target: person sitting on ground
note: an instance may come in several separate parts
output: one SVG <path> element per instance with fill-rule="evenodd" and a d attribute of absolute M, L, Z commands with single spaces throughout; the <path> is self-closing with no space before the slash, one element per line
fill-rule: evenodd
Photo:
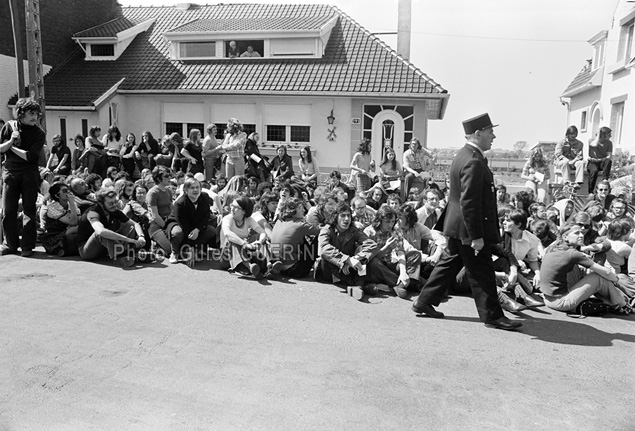
<path fill-rule="evenodd" d="M 46 207 L 45 221 L 45 232 L 40 238 L 43 246 L 47 253 L 62 256 L 76 255 L 78 253 L 76 239 L 80 213 L 77 207 L 73 196 L 69 188 L 65 183 L 59 181 L 53 183 L 49 191 L 50 199 Z"/>
<path fill-rule="evenodd" d="M 258 199 L 258 181 L 256 177 L 254 176 L 249 176 L 248 178 L 247 176 L 246 186 L 243 192 L 246 196 L 252 199 L 253 199 L 255 203 Z"/>
<path fill-rule="evenodd" d="M 272 230 L 277 218 L 276 212 L 278 208 L 279 196 L 272 192 L 263 195 L 255 206 L 255 209 L 252 216 L 265 231 L 268 237 L 271 237 Z"/>
<path fill-rule="evenodd" d="M 627 244 L 628 240 L 633 229 L 629 222 L 625 220 L 615 221 L 610 222 L 608 229 L 608 240 L 612 248 L 606 251 L 606 261 L 613 269 L 618 276 L 620 281 L 618 287 L 630 298 L 635 297 L 635 282 L 628 274 L 628 261 L 632 252 L 632 247 Z"/>
<path fill-rule="evenodd" d="M 145 242 L 141 226 L 128 218 L 124 213 L 117 209 L 117 196 L 115 191 L 111 189 L 104 189 L 96 193 L 97 204 L 89 208 L 82 216 L 78 225 L 77 238 L 77 243 L 80 256 L 83 260 L 95 260 L 106 255 L 123 267 L 129 267 L 134 265 L 137 255 L 136 250 L 144 246 Z"/>
<path fill-rule="evenodd" d="M 322 228 L 330 218 L 330 214 L 334 211 L 338 203 L 338 198 L 336 194 L 331 192 L 320 195 L 317 199 L 317 205 L 309 209 L 306 216 L 306 220 L 311 226 Z"/>
<path fill-rule="evenodd" d="M 399 194 L 395 193 L 388 195 L 386 203 L 386 205 L 392 208 L 393 210 L 398 211 L 402 204 L 401 198 L 400 198 Z"/>
<path fill-rule="evenodd" d="M 102 178 L 99 174 L 93 173 L 91 173 L 86 176 L 86 185 L 87 183 L 89 189 L 89 193 L 95 193 L 101 189 L 102 187 Z"/>
<path fill-rule="evenodd" d="M 430 229 L 433 229 L 437 222 L 441 214 L 441 210 L 439 208 L 439 196 L 433 189 L 427 188 L 422 195 L 423 205 L 417 211 L 418 222 Z"/>
<path fill-rule="evenodd" d="M 143 230 L 146 243 L 144 247 L 146 250 L 150 250 L 151 246 L 151 237 L 149 231 L 150 222 L 152 221 L 152 216 L 148 208 L 146 199 L 148 190 L 144 183 L 141 181 L 137 181 L 134 185 L 133 191 L 130 199 L 122 210 L 127 217 L 140 224 Z"/>
<path fill-rule="evenodd" d="M 584 233 L 579 225 L 568 222 L 560 230 L 558 240 L 548 248 L 541 269 L 541 280 L 540 287 L 547 307 L 558 311 L 573 312 L 581 302 L 595 295 L 610 305 L 613 311 L 618 314 L 630 314 L 630 307 L 626 301 L 624 293 L 614 284 L 619 283 L 619 277 L 609 269 L 596 263 L 578 249 L 583 245 Z M 590 270 L 588 275 L 580 267 Z"/>
<path fill-rule="evenodd" d="M 365 228 L 364 233 L 377 244 L 377 248 L 367 266 L 368 280 L 372 283 L 387 285 L 399 298 L 405 299 L 408 295 L 408 289 L 412 278 L 417 286 L 422 258 L 422 254 L 406 240 L 398 225 L 398 212 L 386 205 L 381 207 L 377 212 L 371 226 Z M 369 294 L 367 288 L 365 293 Z"/>
<path fill-rule="evenodd" d="M 227 186 L 227 178 L 226 178 L 224 173 L 219 173 L 216 179 L 216 183 L 211 187 L 211 190 L 217 194 Z"/>
<path fill-rule="evenodd" d="M 367 283 L 366 275 L 362 275 L 364 267 L 370 260 L 378 245 L 362 231 L 357 228 L 352 221 L 352 212 L 347 202 L 338 202 L 327 223 L 320 231 L 318 239 L 318 256 L 314 268 L 314 278 L 318 281 L 325 281 L 331 283 L 343 282 L 347 287 L 347 293 L 354 298 L 362 301 Z M 367 287 L 370 294 L 376 294 L 377 290 L 375 285 L 371 285 Z"/>
<path fill-rule="evenodd" d="M 603 208 L 608 211 L 610 208 L 612 202 L 616 197 L 611 192 L 611 186 L 609 180 L 602 180 L 597 186 L 596 192 L 593 196 L 594 200 L 600 203 Z"/>
<path fill-rule="evenodd" d="M 243 274 L 250 274 L 257 278 L 267 270 L 267 261 L 263 247 L 269 238 L 263 228 L 251 217 L 254 206 L 253 201 L 246 197 L 242 196 L 234 200 L 230 205 L 230 214 L 223 217 L 221 227 L 221 258 L 220 265 L 222 269 L 226 269 Z"/>
<path fill-rule="evenodd" d="M 130 200 L 134 190 L 134 183 L 131 181 L 122 180 L 117 183 L 114 189 L 117 193 L 118 199 L 117 205 L 118 209 L 123 210 L 124 208 Z"/>
<path fill-rule="evenodd" d="M 540 283 L 540 263 L 539 261 L 541 244 L 539 239 L 532 233 L 527 230 L 527 218 L 524 212 L 517 209 L 512 209 L 505 217 L 502 224 L 503 228 L 503 236 L 502 247 L 513 254 L 518 264 L 516 280 L 511 279 L 508 288 L 509 292 L 514 296 L 517 301 L 529 307 L 540 306 L 544 304 L 531 296 L 535 287 L 539 287 Z"/>
<path fill-rule="evenodd" d="M 628 212 L 628 203 L 624 199 L 620 198 L 616 198 L 611 203 L 609 212 L 606 215 L 604 221 L 609 222 L 615 220 L 625 220 L 629 222 L 634 229 L 635 227 L 635 221 L 632 216 Z"/>
<path fill-rule="evenodd" d="M 512 200 L 512 203 L 516 209 L 523 211 L 528 218 L 531 215 L 529 210 L 530 206 L 534 203 L 534 196 L 533 191 L 520 191 L 515 193 Z"/>
<path fill-rule="evenodd" d="M 71 151 L 63 140 L 61 135 L 57 134 L 52 137 L 53 147 L 46 166 L 49 169 L 56 175 L 70 175 L 72 167 L 71 165 L 72 159 Z M 54 163 L 56 157 L 58 163 Z"/>
<path fill-rule="evenodd" d="M 539 249 L 539 254 L 541 260 L 544 256 L 544 250 L 557 239 L 557 237 L 550 228 L 549 221 L 545 220 L 535 219 L 532 224 L 530 230 L 541 242 L 541 246 Z"/>
<path fill-rule="evenodd" d="M 114 186 L 118 172 L 118 168 L 113 166 L 109 166 L 106 170 L 106 175 L 102 182 L 101 187 L 105 188 L 114 187 Z"/>
<path fill-rule="evenodd" d="M 405 239 L 416 249 L 422 253 L 420 279 L 427 280 L 433 268 L 438 262 L 447 243 L 445 237 L 438 231 L 434 231 L 425 226 L 417 221 L 417 214 L 410 204 L 405 204 L 400 207 L 399 218 L 400 216 L 399 225 Z M 419 286 L 425 283 L 418 283 Z"/>
<path fill-rule="evenodd" d="M 370 189 L 367 193 L 367 197 L 366 202 L 367 206 L 377 211 L 381 205 L 385 203 L 385 194 L 381 186 L 376 185 Z"/>
<path fill-rule="evenodd" d="M 341 181 L 342 176 L 340 172 L 335 170 L 329 174 L 330 181 L 328 185 L 329 191 L 333 191 L 337 187 L 341 188 L 347 195 L 349 200 L 354 196 L 354 190 L 351 190 L 346 184 Z"/>
<path fill-rule="evenodd" d="M 85 180 L 79 177 L 74 177 L 70 179 L 69 185 L 72 195 L 79 210 L 81 214 L 87 209 L 95 204 L 96 200 L 94 194 L 90 193 L 89 190 L 88 185 Z"/>
<path fill-rule="evenodd" d="M 371 225 L 375 219 L 375 211 L 366 205 L 366 200 L 360 196 L 356 196 L 351 202 L 351 206 L 353 211 L 353 221 L 358 229 L 363 230 L 367 227 Z"/>
<path fill-rule="evenodd" d="M 149 190 L 146 198 L 148 207 L 152 217 L 148 230 L 151 237 L 155 241 L 165 254 L 171 253 L 171 244 L 165 231 L 167 224 L 167 220 L 172 212 L 173 200 L 173 192 L 168 186 L 170 183 L 170 174 L 167 168 L 163 166 L 157 166 L 152 170 L 152 175 L 155 185 Z"/>
<path fill-rule="evenodd" d="M 171 244 L 170 263 L 177 263 L 180 258 L 185 258 L 189 267 L 193 267 L 197 259 L 201 259 L 203 255 L 207 250 L 207 246 L 210 241 L 216 235 L 215 226 L 210 225 L 211 214 L 210 209 L 211 201 L 208 195 L 202 192 L 200 182 L 194 178 L 187 178 L 184 183 L 182 195 L 175 201 L 171 213 L 167 219 L 165 232 Z"/>
<path fill-rule="evenodd" d="M 496 199 L 497 205 L 508 204 L 510 203 L 511 199 L 508 193 L 507 194 L 507 189 L 505 185 L 499 183 L 496 187 Z"/>
<path fill-rule="evenodd" d="M 336 195 L 338 203 L 339 202 L 349 202 L 349 197 L 345 190 L 340 187 L 336 187 L 331 190 Z"/>
<path fill-rule="evenodd" d="M 553 206 L 557 211 L 557 220 L 556 225 L 560 228 L 567 222 L 571 220 L 575 213 L 574 208 L 574 202 L 570 199 L 561 199 L 553 204 Z"/>
<path fill-rule="evenodd" d="M 271 270 L 274 274 L 279 273 L 291 278 L 303 278 L 307 276 L 314 264 L 318 250 L 317 237 L 321 228 L 309 224 L 305 220 L 304 207 L 300 199 L 290 198 L 285 201 L 280 208 L 281 216 L 274 226 L 271 235 L 271 245 L 272 261 Z"/>

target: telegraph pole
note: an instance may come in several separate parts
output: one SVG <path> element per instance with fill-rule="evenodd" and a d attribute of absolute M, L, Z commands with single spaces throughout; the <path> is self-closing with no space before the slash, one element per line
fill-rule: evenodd
<path fill-rule="evenodd" d="M 42 128 L 46 131 L 46 121 L 45 108 L 43 62 L 41 37 L 39 0 L 25 0 L 27 48 L 27 55 L 29 67 L 29 87 L 30 97 L 39 103 L 42 113 L 40 124 Z"/>
<path fill-rule="evenodd" d="M 14 50 L 16 61 L 17 82 L 18 80 L 17 89 L 18 97 L 20 98 L 24 97 L 25 93 L 24 71 L 23 58 L 24 60 L 22 41 L 22 24 L 19 17 L 17 0 L 9 0 L 10 11 L 11 15 L 13 32 L 14 46 Z"/>

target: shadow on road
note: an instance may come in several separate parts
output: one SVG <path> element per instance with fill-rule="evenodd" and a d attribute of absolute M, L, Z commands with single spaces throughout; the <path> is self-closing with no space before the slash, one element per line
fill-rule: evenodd
<path fill-rule="evenodd" d="M 517 332 L 545 342 L 568 345 L 591 346 L 613 346 L 613 341 L 620 340 L 627 342 L 635 343 L 635 335 L 631 334 L 605 332 L 593 326 L 593 321 L 600 318 L 591 318 L 583 322 L 579 321 L 556 320 L 539 318 L 527 315 L 523 315 L 524 319 L 518 319 L 523 321 L 523 327 Z M 454 321 L 471 322 L 482 324 L 478 318 L 445 316 L 444 320 L 449 321 Z"/>

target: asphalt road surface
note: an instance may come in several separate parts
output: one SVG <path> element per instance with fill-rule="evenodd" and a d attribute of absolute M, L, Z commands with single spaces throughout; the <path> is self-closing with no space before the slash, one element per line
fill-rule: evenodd
<path fill-rule="evenodd" d="M 85 263 L 75 258 L 53 259 L 38 249 L 34 258 L 0 256 L 0 430 L 528 430 L 635 430 L 635 316 L 573 319 L 564 314 L 543 309 L 522 313 L 523 330 L 515 333 L 486 328 L 478 319 L 472 298 L 453 297 L 439 307 L 447 316 L 442 320 L 418 317 L 409 309 L 412 303 L 387 294 L 359 303 L 337 287 L 308 280 L 254 280 L 232 276 L 206 261 L 194 268 L 166 263 L 122 269 L 107 262 Z"/>

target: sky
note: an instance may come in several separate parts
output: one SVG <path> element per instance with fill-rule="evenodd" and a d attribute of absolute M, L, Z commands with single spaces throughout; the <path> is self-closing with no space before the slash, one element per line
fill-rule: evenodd
<path fill-rule="evenodd" d="M 563 138 L 567 123 L 566 109 L 561 103 L 559 97 L 592 55 L 592 46 L 586 42 L 599 32 L 609 28 L 618 0 L 412 0 L 412 32 L 410 61 L 449 92 L 450 98 L 444 119 L 429 121 L 428 148 L 460 147 L 464 143 L 461 121 L 488 111 L 493 122 L 500 125 L 495 130 L 496 138 L 493 148 L 512 149 L 516 141 L 526 141 L 529 147 L 539 141 L 555 141 Z M 331 4 L 338 7 L 372 33 L 397 31 L 398 0 L 243 0 L 239 3 Z M 184 1 L 152 0 L 118 0 L 122 6 L 172 5 Z M 397 44 L 396 35 L 378 36 L 396 50 Z"/>

